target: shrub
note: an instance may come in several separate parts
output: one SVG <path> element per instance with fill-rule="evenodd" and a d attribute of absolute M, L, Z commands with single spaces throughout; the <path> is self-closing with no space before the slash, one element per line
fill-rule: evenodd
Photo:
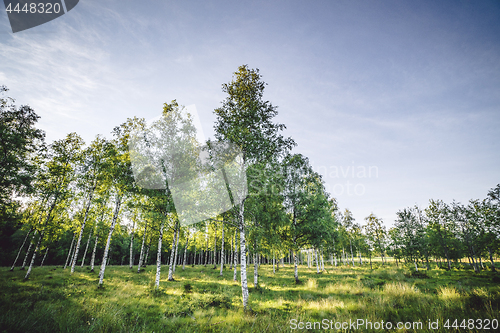
<path fill-rule="evenodd" d="M 183 286 L 184 293 L 191 293 L 193 288 L 193 286 L 189 283 L 184 283 Z"/>

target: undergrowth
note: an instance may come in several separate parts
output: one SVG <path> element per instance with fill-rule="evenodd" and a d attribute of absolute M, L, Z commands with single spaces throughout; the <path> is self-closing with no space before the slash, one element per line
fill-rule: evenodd
<path fill-rule="evenodd" d="M 293 266 L 282 267 L 273 275 L 271 265 L 261 265 L 259 269 L 259 286 L 255 287 L 249 282 L 250 301 L 248 311 L 242 309 L 241 285 L 233 280 L 232 270 L 224 270 L 223 277 L 219 277 L 219 271 L 198 266 L 176 271 L 176 281 L 167 281 L 167 274 L 163 274 L 158 290 L 154 285 L 155 267 L 150 266 L 139 274 L 125 266 L 111 266 L 107 268 L 103 288 L 97 288 L 98 274 L 85 269 L 77 269 L 73 275 L 61 267 L 35 268 L 29 280 L 24 282 L 24 271 L 9 272 L 5 267 L 0 272 L 0 332 L 237 332 L 292 332 L 290 321 L 317 322 L 325 319 L 339 322 L 360 319 L 369 321 L 412 322 L 420 321 L 425 324 L 420 332 L 454 332 L 441 326 L 437 331 L 426 327 L 429 320 L 443 322 L 447 319 L 497 319 L 500 307 L 500 289 L 495 272 L 485 271 L 478 274 L 470 270 L 455 269 L 450 271 L 439 269 L 413 271 L 407 268 L 389 265 L 379 266 L 371 270 L 368 265 L 352 267 L 343 266 L 333 267 L 327 265 L 324 274 L 316 274 L 316 268 L 299 267 L 300 284 L 295 284 Z"/>

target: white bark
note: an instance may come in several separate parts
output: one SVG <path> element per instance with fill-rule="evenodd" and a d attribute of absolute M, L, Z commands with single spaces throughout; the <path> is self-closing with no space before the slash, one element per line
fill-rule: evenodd
<path fill-rule="evenodd" d="M 189 241 L 189 230 L 188 232 L 186 242 L 184 250 L 183 263 L 182 267 L 183 271 L 185 269 L 186 259 L 187 252 Z"/>
<path fill-rule="evenodd" d="M 247 308 L 249 295 L 248 290 L 247 278 L 246 265 L 246 242 L 245 237 L 244 214 L 244 199 L 239 206 L 239 216 L 240 242 L 241 259 L 240 264 L 240 271 L 242 292 L 242 296 L 243 306 L 246 311 Z"/>
<path fill-rule="evenodd" d="M 294 251 L 294 275 L 296 283 L 300 282 L 299 281 L 298 274 L 298 260 L 297 253 L 298 252 Z"/>
<path fill-rule="evenodd" d="M 140 273 L 141 268 L 143 264 L 144 256 L 145 243 L 146 235 L 147 222 L 146 221 L 143 236 L 143 237 L 140 254 L 138 266 L 138 268 L 137 272 Z"/>
<path fill-rule="evenodd" d="M 162 221 L 160 228 L 159 238 L 158 242 L 157 261 L 156 266 L 157 268 L 156 273 L 155 284 L 155 288 L 158 289 L 159 287 L 160 278 L 161 270 L 161 253 L 162 241 L 163 235 L 164 221 Z"/>
<path fill-rule="evenodd" d="M 74 252 L 74 249 L 73 244 L 74 246 L 74 241 L 76 238 L 76 234 L 74 234 L 74 236 L 70 245 L 70 247 L 67 258 L 64 268 L 65 270 L 67 267 L 69 263 L 70 265 L 70 257 L 71 259 Z"/>
<path fill-rule="evenodd" d="M 40 234 L 40 236 L 35 249 L 27 272 L 24 279 L 27 280 L 30 274 L 38 251 L 43 237 L 44 236 L 44 232 L 43 230 Z"/>
<path fill-rule="evenodd" d="M 273 274 L 275 274 L 275 255 L 273 251 L 273 260 L 272 258 L 273 264 Z"/>
<path fill-rule="evenodd" d="M 130 253 L 129 268 L 132 269 L 133 267 L 133 244 L 135 232 L 134 234 L 135 227 L 135 224 L 136 222 L 134 218 L 133 225 L 131 234 L 130 249 Z M 139 266 L 140 268 L 140 265 Z"/>
<path fill-rule="evenodd" d="M 257 288 L 258 286 L 258 254 L 256 253 L 255 252 L 253 256 L 254 266 L 254 288 Z"/>
<path fill-rule="evenodd" d="M 233 281 L 237 281 L 237 262 L 238 258 L 237 253 L 237 232 L 235 229 L 234 240 L 234 246 L 233 263 L 233 268 L 234 272 L 233 277 Z"/>
<path fill-rule="evenodd" d="M 109 252 L 111 239 L 118 217 L 121 204 L 122 197 L 119 195 L 116 199 L 115 209 L 114 212 L 112 222 L 110 227 L 106 244 L 99 274 L 99 282 L 98 287 L 102 286 L 103 282 L 106 265 L 108 260 L 108 256 Z"/>
<path fill-rule="evenodd" d="M 94 272 L 94 267 L 96 251 L 98 242 L 98 235 L 96 235 L 95 240 L 95 242 L 91 258 L 91 262 L 90 264 L 91 270 L 89 271 Z"/>
<path fill-rule="evenodd" d="M 204 267 L 206 267 L 208 262 L 209 243 L 208 235 L 209 229 L 208 231 L 209 225 L 208 227 L 208 222 L 206 222 L 206 231 L 205 235 L 206 243 L 206 249 L 204 257 Z"/>
<path fill-rule="evenodd" d="M 45 229 L 50 219 L 51 215 L 52 212 L 56 204 L 58 199 L 57 194 L 52 204 L 51 205 L 44 223 L 43 229 L 40 234 L 40 238 L 39 239 L 36 247 L 29 267 L 26 275 L 24 279 L 28 279 L 29 276 L 37 254 L 39 248 L 44 235 Z"/>
<path fill-rule="evenodd" d="M 22 266 L 21 265 L 21 270 L 24 270 L 27 262 L 27 259 L 29 255 L 31 248 L 33 244 L 33 242 L 37 233 L 37 231 L 36 229 L 33 235 L 28 248 L 24 258 Z"/>
<path fill-rule="evenodd" d="M 87 253 L 90 241 L 92 236 L 93 230 L 94 229 L 92 229 L 88 238 L 88 239 L 84 253 L 84 254 L 82 259 L 81 268 L 83 268 L 86 257 L 86 253 Z"/>
<path fill-rule="evenodd" d="M 173 281 L 173 269 L 174 261 L 175 249 L 175 245 L 177 229 L 176 227 L 177 225 L 176 223 L 174 226 L 174 232 L 172 242 L 171 250 L 171 254 L 169 264 L 168 281 Z"/>
<path fill-rule="evenodd" d="M 193 265 L 197 265 L 198 261 L 197 260 L 197 254 L 196 241 L 194 244 L 194 252 L 193 261 Z"/>
<path fill-rule="evenodd" d="M 354 261 L 352 247 L 351 239 L 350 241 L 350 248 L 351 256 L 351 260 L 353 267 L 355 266 Z"/>
<path fill-rule="evenodd" d="M 180 229 L 179 223 L 177 223 L 177 230 L 176 239 L 175 250 L 174 261 L 173 268 L 173 272 L 175 275 L 176 264 L 177 266 L 178 254 L 178 245 L 179 241 Z"/>
<path fill-rule="evenodd" d="M 24 239 L 24 240 L 21 246 L 20 247 L 16 257 L 10 270 L 11 271 L 13 271 L 15 267 L 15 265 L 25 244 L 30 234 L 31 234 L 32 228 L 30 228 Z"/>
<path fill-rule="evenodd" d="M 89 197 L 88 202 L 85 213 L 84 218 L 79 235 L 77 243 L 75 249 L 75 254 L 74 252 L 71 268 L 71 273 L 73 273 L 75 268 L 80 247 L 82 237 L 88 215 L 95 187 L 96 186 L 94 186 L 91 191 Z"/>
<path fill-rule="evenodd" d="M 223 276 L 223 269 L 225 257 L 224 254 L 224 224 L 222 221 L 222 232 L 221 255 L 220 262 L 221 260 L 220 269 L 220 276 Z"/>
<path fill-rule="evenodd" d="M 150 247 L 151 245 L 151 239 L 148 244 L 144 261 L 143 266 L 146 267 L 148 260 Z"/>
<path fill-rule="evenodd" d="M 49 250 L 48 246 L 46 250 L 46 251 L 41 263 L 40 267 L 43 267 L 43 265 Z"/>
<path fill-rule="evenodd" d="M 319 252 L 315 249 L 314 248 L 315 255 L 315 259 L 316 263 L 317 272 L 319 275 L 320 271 L 318 257 L 318 253 L 316 252 Z"/>
<path fill-rule="evenodd" d="M 212 268 L 216 269 L 216 262 L 217 244 L 217 226 L 214 222 L 214 242 L 213 259 L 213 263 L 214 267 Z"/>
<path fill-rule="evenodd" d="M 230 236 L 231 240 L 231 249 L 229 259 L 230 262 L 228 263 L 230 264 L 229 269 L 231 270 L 233 265 L 234 257 L 234 241 L 232 236 Z"/>

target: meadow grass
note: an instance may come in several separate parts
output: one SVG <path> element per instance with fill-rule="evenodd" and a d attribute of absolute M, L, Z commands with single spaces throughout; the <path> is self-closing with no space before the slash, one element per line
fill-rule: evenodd
<path fill-rule="evenodd" d="M 29 280 L 24 282 L 24 271 L 9 272 L 7 267 L 0 270 L 0 332 L 281 332 L 298 331 L 292 329 L 291 320 L 306 322 L 320 322 L 325 319 L 334 323 L 361 320 L 376 322 L 423 322 L 422 329 L 410 329 L 392 330 L 398 332 L 460 332 L 477 330 L 444 328 L 443 323 L 448 319 L 500 319 L 500 287 L 493 272 L 487 270 L 477 274 L 470 270 L 454 269 L 450 271 L 435 268 L 420 275 L 412 274 L 409 268 L 377 263 L 372 271 L 368 265 L 352 267 L 344 266 L 332 267 L 327 264 L 325 273 L 317 274 L 315 268 L 299 267 L 300 284 L 294 284 L 293 266 L 288 265 L 273 274 L 271 265 L 261 265 L 259 269 L 259 289 L 250 284 L 250 311 L 243 311 L 241 303 L 241 286 L 232 280 L 233 271 L 225 268 L 223 277 L 219 277 L 219 270 L 201 266 L 177 268 L 174 282 L 167 281 L 168 266 L 163 266 L 159 290 L 154 289 L 155 266 L 149 266 L 140 273 L 125 266 L 107 266 L 103 289 L 97 287 L 98 274 L 78 267 L 72 276 L 68 269 L 52 266 L 34 269 Z M 429 319 L 432 323 L 439 319 L 439 330 L 428 328 Z M 253 276 L 253 265 L 248 270 L 250 283 Z M 351 328 L 341 330 L 362 332 L 367 330 Z M 319 329 L 302 331 L 325 331 Z"/>

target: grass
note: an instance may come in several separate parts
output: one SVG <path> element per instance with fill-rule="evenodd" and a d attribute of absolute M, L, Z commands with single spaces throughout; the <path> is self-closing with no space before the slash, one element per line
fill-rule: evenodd
<path fill-rule="evenodd" d="M 326 267 L 327 271 L 316 275 L 316 269 L 300 265 L 299 273 L 302 283 L 294 284 L 293 267 L 287 266 L 272 274 L 272 266 L 261 265 L 259 271 L 259 289 L 250 284 L 250 311 L 244 312 L 241 305 L 241 286 L 232 280 L 233 272 L 226 268 L 223 277 L 219 277 L 219 270 L 208 267 L 187 267 L 185 271 L 178 267 L 173 283 L 166 280 L 168 267 L 163 267 L 159 290 L 154 289 L 155 266 L 149 266 L 139 274 L 125 266 L 111 266 L 106 269 L 104 288 L 97 288 L 98 275 L 86 269 L 77 269 L 73 275 L 59 267 L 35 268 L 29 280 L 24 282 L 24 271 L 9 272 L 7 267 L 0 270 L 0 332 L 286 332 L 291 331 L 291 320 L 306 322 L 321 322 L 324 318 L 334 323 L 361 320 L 376 322 L 422 322 L 424 327 L 417 332 L 459 332 L 475 330 L 445 329 L 442 324 L 448 319 L 500 319 L 500 285 L 493 281 L 495 274 L 488 270 L 477 274 L 470 270 L 455 269 L 447 271 L 436 268 L 423 274 L 412 274 L 409 268 L 377 265 L 372 271 L 368 265 L 353 267 Z M 439 321 L 439 330 L 428 329 L 428 321 Z M 253 265 L 248 268 L 249 282 L 253 280 Z M 406 332 L 414 331 L 402 329 L 393 331 Z M 344 332 L 354 331 L 347 328 Z"/>

